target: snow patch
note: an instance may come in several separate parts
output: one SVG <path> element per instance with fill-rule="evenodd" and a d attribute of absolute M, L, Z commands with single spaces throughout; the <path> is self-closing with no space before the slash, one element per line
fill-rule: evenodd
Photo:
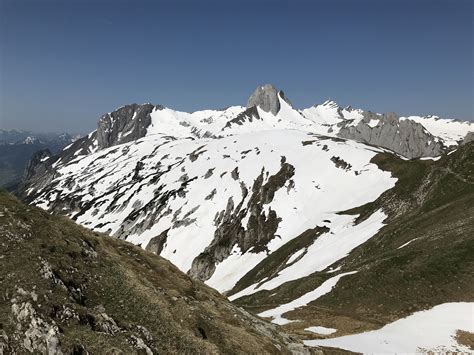
<path fill-rule="evenodd" d="M 299 278 L 307 276 L 317 271 L 321 271 L 348 255 L 353 249 L 367 241 L 379 231 L 383 227 L 386 216 L 380 209 L 364 221 L 354 226 L 354 221 L 357 216 L 343 215 L 334 214 L 332 226 L 330 231 L 319 236 L 313 244 L 307 248 L 307 252 L 303 257 L 293 264 L 280 271 L 278 275 L 270 280 L 261 284 L 258 282 L 235 294 L 228 298 L 232 301 L 246 295 L 252 294 L 262 290 L 271 290 L 289 281 L 295 280 Z"/>
<path fill-rule="evenodd" d="M 421 353 L 432 352 L 436 353 L 457 352 L 471 353 L 471 349 L 456 342 L 455 337 L 457 329 L 474 333 L 474 303 L 444 303 L 425 311 L 417 312 L 405 318 L 400 319 L 377 330 L 335 338 L 320 340 L 308 340 L 303 342 L 309 346 L 323 346 L 334 347 L 362 353 Z"/>
<path fill-rule="evenodd" d="M 334 328 L 328 328 L 320 326 L 313 326 L 304 329 L 305 331 L 309 331 L 318 334 L 325 335 L 329 335 L 334 333 L 338 330 Z"/>
<path fill-rule="evenodd" d="M 400 249 L 408 245 L 414 241 L 420 238 L 415 238 L 405 243 L 396 249 Z"/>
<path fill-rule="evenodd" d="M 358 271 L 353 271 L 340 274 L 329 279 L 324 282 L 317 288 L 288 303 L 279 306 L 279 307 L 269 310 L 263 312 L 257 315 L 264 317 L 271 317 L 273 323 L 281 325 L 289 323 L 290 321 L 282 317 L 283 314 L 304 306 L 313 301 L 330 292 L 335 287 L 338 282 L 342 277 L 356 273 Z"/>

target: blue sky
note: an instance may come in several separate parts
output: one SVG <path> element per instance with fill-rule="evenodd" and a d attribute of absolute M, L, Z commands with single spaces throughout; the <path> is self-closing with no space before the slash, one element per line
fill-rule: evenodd
<path fill-rule="evenodd" d="M 94 129 L 100 115 L 124 104 L 149 102 L 187 111 L 244 104 L 255 87 L 262 83 L 272 83 L 284 91 L 297 108 L 307 107 L 331 98 L 342 104 L 380 112 L 393 111 L 403 114 L 434 114 L 461 119 L 473 119 L 473 2 L 466 0 L 403 0 L 253 1 L 174 1 L 0 0 L 0 128 L 29 130 L 86 132 Z"/>

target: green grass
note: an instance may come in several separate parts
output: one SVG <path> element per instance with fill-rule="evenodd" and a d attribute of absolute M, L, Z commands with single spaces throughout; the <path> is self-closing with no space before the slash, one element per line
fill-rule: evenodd
<path fill-rule="evenodd" d="M 298 237 L 286 243 L 281 247 L 259 263 L 248 273 L 241 278 L 229 294 L 230 295 L 238 292 L 253 284 L 266 278 L 270 279 L 276 276 L 281 269 L 285 266 L 288 260 L 295 252 L 308 247 L 323 233 L 328 231 L 328 228 L 324 227 L 316 227 L 316 228 L 308 230 L 303 233 Z"/>
<path fill-rule="evenodd" d="M 308 336 L 303 330 L 306 326 L 316 324 L 339 329 L 338 335 L 376 328 L 417 311 L 445 302 L 474 301 L 474 143 L 459 148 L 456 152 L 437 161 L 403 160 L 389 154 L 378 154 L 373 160 L 380 168 L 391 172 L 398 180 L 395 187 L 382 194 L 376 201 L 342 213 L 360 215 L 356 222 L 362 221 L 381 207 L 388 216 L 385 226 L 371 239 L 355 249 L 337 265 L 342 265 L 341 272 L 359 270 L 356 274 L 342 278 L 332 292 L 302 308 L 285 314 L 287 319 L 298 319 L 303 321 L 288 325 L 287 329 L 301 335 Z M 251 310 L 264 310 L 298 297 L 319 285 L 329 276 L 323 272 L 317 272 L 304 278 L 282 285 L 276 290 L 259 292 L 250 296 L 240 298 L 234 302 Z M 410 240 L 415 240 L 401 249 L 397 249 Z"/>

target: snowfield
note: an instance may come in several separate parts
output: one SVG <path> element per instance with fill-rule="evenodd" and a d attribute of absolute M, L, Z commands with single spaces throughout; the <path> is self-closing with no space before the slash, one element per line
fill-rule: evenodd
<path fill-rule="evenodd" d="M 474 303 L 444 303 L 428 310 L 415 313 L 406 318 L 400 319 L 378 330 L 330 339 L 304 341 L 307 346 L 322 346 L 335 347 L 362 353 L 438 353 L 456 352 L 465 353 L 472 353 L 471 349 L 458 343 L 455 339 L 457 330 L 463 330 L 474 334 Z"/>
<path fill-rule="evenodd" d="M 202 280 L 222 293 L 230 292 L 242 278 L 275 253 L 306 232 L 315 229 L 322 230 L 308 245 L 292 251 L 275 273 L 262 279 L 252 279 L 229 298 L 233 300 L 265 290 L 273 290 L 288 282 L 319 272 L 334 274 L 318 288 L 274 309 L 261 313 L 262 317 L 271 317 L 274 323 L 287 324 L 284 313 L 305 305 L 331 291 L 341 277 L 347 277 L 356 271 L 338 274 L 343 259 L 356 248 L 370 240 L 382 228 L 387 217 L 383 210 L 378 210 L 356 225 L 357 215 L 347 215 L 344 211 L 367 204 L 395 185 L 397 179 L 370 161 L 379 153 L 387 150 L 340 137 L 337 133 L 343 128 L 372 128 L 382 125 L 376 115 L 365 117 L 363 110 L 339 107 L 333 100 L 302 110 L 296 110 L 279 96 L 279 109 L 275 115 L 256 106 L 249 108 L 233 106 L 223 110 L 205 110 L 188 113 L 150 104 L 141 122 L 133 122 L 138 112 L 129 111 L 131 123 L 121 116 L 106 114 L 104 132 L 95 131 L 89 134 L 81 147 L 70 146 L 52 165 L 53 172 L 47 186 L 27 189 L 34 204 L 48 210 L 65 214 L 84 226 L 139 245 L 165 257 L 183 271 Z M 420 123 L 418 135 L 429 135 L 431 144 L 441 141 L 456 145 L 474 126 L 470 123 L 411 116 L 406 118 Z M 395 133 L 400 126 L 398 119 L 386 123 Z M 113 137 L 108 137 L 114 127 L 128 127 Z M 119 141 L 141 130 L 142 134 L 132 141 Z M 307 331 L 326 331 L 316 325 Z M 138 126 L 148 119 L 146 127 Z M 398 247 L 406 247 L 414 239 Z"/>
<path fill-rule="evenodd" d="M 355 247 L 374 235 L 380 228 L 385 217 L 381 211 L 357 226 L 351 226 L 356 216 L 340 215 L 336 212 L 359 206 L 374 200 L 384 191 L 394 186 L 396 180 L 387 172 L 382 171 L 369 161 L 378 151 L 362 144 L 351 141 L 336 141 L 307 132 L 294 130 L 265 130 L 260 132 L 242 134 L 216 139 L 191 140 L 187 139 L 171 140 L 159 134 L 151 135 L 137 141 L 109 148 L 75 160 L 58 170 L 58 177 L 53 181 L 54 189 L 38 198 L 34 203 L 46 209 L 57 200 L 78 199 L 89 208 L 71 212 L 71 216 L 80 223 L 95 230 L 117 236 L 145 247 L 153 237 L 167 231 L 167 239 L 161 254 L 187 273 L 193 261 L 212 242 L 216 228 L 214 220 L 219 211 L 225 211 L 230 199 L 236 204 L 243 200 L 244 206 L 252 195 L 243 196 L 242 187 L 251 190 L 255 180 L 263 173 L 265 183 L 280 170 L 283 158 L 294 167 L 294 176 L 276 192 L 272 201 L 265 205 L 265 211 L 273 210 L 281 220 L 276 233 L 279 237 L 269 241 L 268 250 L 272 252 L 310 228 L 326 225 L 331 230 L 310 247 L 303 258 L 289 267 L 282 275 L 272 281 L 272 288 L 282 283 L 325 268 L 343 257 Z M 249 251 L 243 255 L 237 247 L 230 256 L 217 265 L 216 270 L 207 283 L 221 291 L 230 290 L 241 277 L 267 256 L 267 252 L 254 253 Z M 153 203 L 161 195 L 172 195 L 160 208 L 160 213 L 148 224 L 149 214 L 138 212 L 142 207 Z M 347 168 L 337 167 L 333 157 L 340 157 L 348 164 Z M 138 160 L 141 163 L 139 182 L 134 177 Z M 186 193 L 175 194 L 186 183 Z"/>

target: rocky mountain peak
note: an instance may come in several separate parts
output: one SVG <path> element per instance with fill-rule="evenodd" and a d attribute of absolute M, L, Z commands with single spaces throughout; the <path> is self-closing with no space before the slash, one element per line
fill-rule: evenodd
<path fill-rule="evenodd" d="M 150 113 L 156 108 L 161 108 L 148 103 L 143 105 L 133 104 L 123 106 L 112 112 L 103 115 L 98 122 L 97 137 L 98 145 L 100 149 L 106 148 L 114 145 L 129 142 L 145 136 L 147 129 L 151 122 Z"/>
<path fill-rule="evenodd" d="M 266 112 L 271 112 L 274 116 L 279 112 L 280 108 L 280 103 L 279 98 L 283 99 L 286 102 L 291 105 L 289 101 L 281 90 L 279 91 L 271 84 L 266 84 L 261 86 L 258 86 L 249 98 L 247 104 L 247 108 L 250 108 L 254 106 L 258 106 L 259 107 Z"/>
<path fill-rule="evenodd" d="M 322 106 L 330 108 L 339 108 L 339 105 L 333 100 L 329 99 L 325 101 L 322 105 Z"/>

